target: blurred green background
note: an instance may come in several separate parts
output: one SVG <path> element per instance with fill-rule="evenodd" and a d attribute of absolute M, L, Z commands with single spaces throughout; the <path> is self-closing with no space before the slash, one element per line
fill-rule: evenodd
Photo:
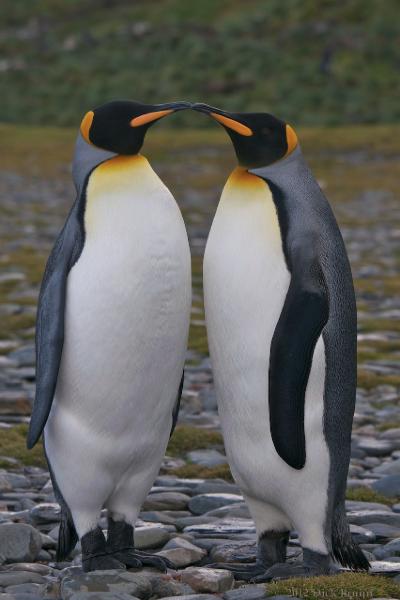
<path fill-rule="evenodd" d="M 231 110 L 268 110 L 295 124 L 320 125 L 367 123 L 390 123 L 400 117 L 400 6 L 397 0 L 268 0 L 21 0 L 1 0 L 0 45 L 1 121 L 38 124 L 75 125 L 88 109 L 111 99 L 123 97 L 154 103 L 177 99 L 200 100 Z M 169 126 L 183 126 L 190 117 L 185 115 L 170 121 Z M 204 126 L 206 119 L 196 119 L 192 126 Z"/>

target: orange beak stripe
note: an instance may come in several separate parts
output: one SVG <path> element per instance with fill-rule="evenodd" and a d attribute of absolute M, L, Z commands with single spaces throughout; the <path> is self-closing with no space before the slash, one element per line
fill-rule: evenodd
<path fill-rule="evenodd" d="M 91 142 L 89 138 L 89 133 L 93 120 L 94 116 L 94 112 L 92 111 L 88 111 L 90 112 L 87 112 L 83 119 L 81 123 L 80 130 L 82 135 L 86 142 L 91 143 Z"/>
<path fill-rule="evenodd" d="M 231 129 L 244 136 L 252 136 L 253 132 L 250 128 L 235 120 L 216 113 L 211 112 L 210 115 L 216 120 L 225 126 Z"/>
<path fill-rule="evenodd" d="M 153 112 L 147 113 L 134 118 L 130 122 L 130 127 L 137 127 L 146 124 L 163 117 L 173 112 L 173 109 L 164 110 Z"/>
<path fill-rule="evenodd" d="M 296 134 L 292 127 L 290 125 L 286 124 L 286 136 L 288 148 L 286 153 L 285 156 L 288 156 L 296 147 L 298 143 L 298 139 Z"/>

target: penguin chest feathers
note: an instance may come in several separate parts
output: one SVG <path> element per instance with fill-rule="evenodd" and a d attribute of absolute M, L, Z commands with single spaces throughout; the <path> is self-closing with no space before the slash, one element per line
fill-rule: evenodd
<path fill-rule="evenodd" d="M 227 337 L 235 334 L 232 330 L 237 331 L 237 347 L 233 350 L 238 361 L 243 359 L 243 345 L 249 343 L 253 349 L 257 348 L 265 359 L 267 350 L 283 305 L 290 282 L 290 274 L 285 262 L 278 218 L 271 192 L 266 182 L 238 167 L 233 172 L 224 188 L 210 234 L 205 254 L 204 269 L 205 300 L 208 320 L 213 321 L 215 316 L 215 326 L 210 327 L 211 337 L 221 338 L 224 330 Z"/>

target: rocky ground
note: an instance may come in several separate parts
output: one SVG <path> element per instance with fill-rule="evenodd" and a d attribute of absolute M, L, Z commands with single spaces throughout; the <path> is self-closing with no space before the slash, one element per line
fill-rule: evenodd
<path fill-rule="evenodd" d="M 239 489 L 232 481 L 223 448 L 205 336 L 201 283 L 201 255 L 220 188 L 233 160 L 219 137 L 211 147 L 200 140 L 189 159 L 186 143 L 176 144 L 168 161 L 155 144 L 157 170 L 169 184 L 181 204 L 189 232 L 193 254 L 194 301 L 186 378 L 178 429 L 172 439 L 160 473 L 142 509 L 135 531 L 136 546 L 168 557 L 177 568 L 163 575 L 152 570 L 82 574 L 78 546 L 67 563 L 55 563 L 55 549 L 60 515 L 40 447 L 29 454 L 23 446 L 35 385 L 33 334 L 37 294 L 44 261 L 73 197 L 65 152 L 72 137 L 54 137 L 51 144 L 44 134 L 36 136 L 29 157 L 19 157 L 30 140 L 22 137 L 20 150 L 15 131 L 5 130 L 15 142 L 14 166 L 8 163 L 0 181 L 0 232 L 1 236 L 0 315 L 0 600 L 50 598 L 67 600 L 184 598 L 199 599 L 250 600 L 272 596 L 321 597 L 324 583 L 318 582 L 313 593 L 293 584 L 246 585 L 234 582 L 229 571 L 204 568 L 209 563 L 255 560 L 256 541 L 254 526 Z M 332 142 L 327 155 L 314 149 L 320 134 L 305 134 L 311 161 L 341 223 L 356 283 L 359 317 L 359 375 L 346 508 L 353 535 L 371 562 L 371 577 L 357 576 L 354 590 L 367 589 L 365 598 L 400 597 L 400 365 L 398 272 L 400 227 L 400 212 L 396 195 L 398 159 L 390 159 L 384 140 L 371 152 L 362 151 L 365 139 L 354 134 L 354 141 Z M 296 560 L 301 554 L 295 531 L 290 534 L 289 559 Z M 345 583 L 324 597 L 343 598 L 353 575 L 346 575 Z M 187 162 L 183 178 L 178 165 Z"/>

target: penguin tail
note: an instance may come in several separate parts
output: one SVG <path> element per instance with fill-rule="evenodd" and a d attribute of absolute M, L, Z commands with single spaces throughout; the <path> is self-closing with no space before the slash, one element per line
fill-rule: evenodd
<path fill-rule="evenodd" d="M 63 507 L 62 506 L 61 519 L 59 530 L 58 543 L 56 557 L 57 562 L 63 561 L 71 552 L 74 548 L 78 540 L 78 537 L 70 512 Z"/>
<path fill-rule="evenodd" d="M 371 565 L 362 551 L 352 538 L 345 511 L 344 500 L 336 508 L 333 515 L 332 532 L 332 557 L 343 566 L 349 568 L 354 571 L 368 571 Z"/>

